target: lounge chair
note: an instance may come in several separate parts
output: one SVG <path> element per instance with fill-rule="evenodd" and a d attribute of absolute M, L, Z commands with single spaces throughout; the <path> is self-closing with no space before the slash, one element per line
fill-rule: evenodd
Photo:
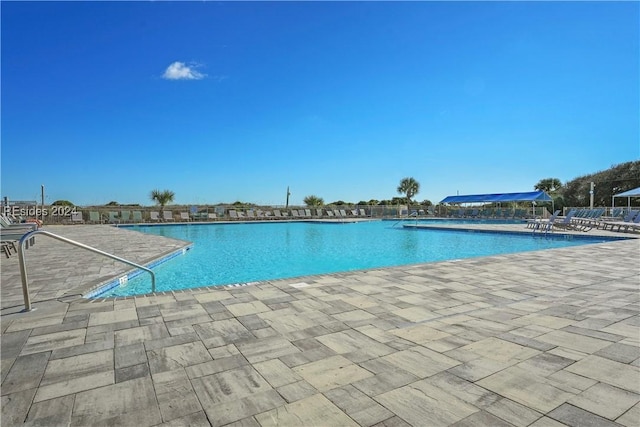
<path fill-rule="evenodd" d="M 158 222 L 160 221 L 159 212 L 155 211 L 151 211 L 150 214 L 150 220 L 153 221 Z"/>
<path fill-rule="evenodd" d="M 163 211 L 163 219 L 166 221 L 175 221 L 172 211 L 168 210 L 170 211 Z"/>
<path fill-rule="evenodd" d="M 216 220 L 217 218 L 217 214 L 215 213 L 208 213 L 207 218 L 209 220 Z"/>
<path fill-rule="evenodd" d="M 602 229 L 605 230 L 610 226 L 612 232 L 614 227 L 618 227 L 616 231 L 620 231 L 621 227 L 625 227 L 625 231 L 627 229 L 629 224 L 633 222 L 636 217 L 640 216 L 640 211 L 636 210 L 630 210 L 624 217 L 621 221 L 604 221 L 600 224 L 602 224 Z"/>
<path fill-rule="evenodd" d="M 72 212 L 71 215 L 71 222 L 74 223 L 84 223 L 82 212 Z"/>
<path fill-rule="evenodd" d="M 142 213 L 141 211 L 133 211 L 133 222 L 136 223 L 141 223 L 143 222 Z"/>
<path fill-rule="evenodd" d="M 319 208 L 317 209 L 316 210 L 316 215 L 319 219 L 320 218 L 323 216 L 323 209 Z"/>
<path fill-rule="evenodd" d="M 9 244 L 15 248 L 16 248 L 16 243 L 25 235 L 29 233 L 34 230 L 27 230 L 23 229 L 22 231 L 18 230 L 10 230 L 3 228 L 0 231 L 0 242 L 4 242 L 5 244 Z M 35 244 L 35 236 L 31 236 L 25 243 L 25 247 L 27 250 L 30 246 Z"/>
<path fill-rule="evenodd" d="M 188 212 L 180 212 L 180 217 L 181 221 L 191 221 L 191 219 Z"/>
<path fill-rule="evenodd" d="M 35 230 L 40 227 L 38 223 L 19 223 L 11 222 L 6 216 L 2 215 L 0 218 L 0 226 L 4 230 L 13 230 L 10 232 L 16 232 L 16 233 L 24 231 L 30 231 Z"/>
<path fill-rule="evenodd" d="M 307 218 L 311 218 L 312 216 L 312 214 L 311 209 L 306 209 L 304 210 L 305 214 L 306 219 Z"/>
<path fill-rule="evenodd" d="M 116 224 L 120 222 L 119 216 L 117 212 L 111 211 L 109 212 L 108 213 L 109 223 Z"/>
<path fill-rule="evenodd" d="M 618 232 L 623 231 L 622 228 L 623 226 L 626 233 L 630 227 L 633 231 L 640 227 L 640 211 L 634 211 L 636 212 L 635 216 L 630 216 L 630 221 L 625 221 L 610 223 L 612 226 L 612 232 L 615 225 Z"/>
<path fill-rule="evenodd" d="M 549 223 L 549 220 L 555 220 L 555 218 L 559 215 L 561 211 L 560 210 L 556 210 L 551 216 L 549 219 L 543 219 L 539 218 L 528 220 L 527 223 L 526 227 L 529 228 L 533 228 L 534 230 L 539 229 L 541 225 L 545 225 Z"/>
<path fill-rule="evenodd" d="M 9 258 L 11 257 L 12 253 L 17 253 L 17 248 L 15 244 L 15 241 L 2 241 L 0 242 L 1 248 L 1 252 L 5 253 L 6 257 Z"/>
<path fill-rule="evenodd" d="M 333 217 L 335 216 L 333 211 L 329 209 L 327 209 L 326 212 L 328 217 Z"/>
<path fill-rule="evenodd" d="M 557 218 L 554 222 L 551 223 L 551 231 L 556 228 L 561 229 L 570 230 L 574 230 L 578 231 L 579 227 L 573 223 L 573 217 L 577 211 L 572 210 L 567 213 L 566 217 L 561 218 Z"/>
<path fill-rule="evenodd" d="M 554 223 L 558 217 L 560 211 L 558 210 L 547 219 L 541 219 L 537 221 L 533 227 L 534 232 L 534 234 L 536 230 L 538 230 L 546 232 L 553 231 L 553 227 L 552 229 Z"/>
<path fill-rule="evenodd" d="M 359 215 L 364 217 L 366 216 L 366 212 L 365 209 L 360 208 L 359 211 Z"/>
<path fill-rule="evenodd" d="M 90 222 L 94 223 L 101 223 L 100 213 L 97 211 L 90 211 L 89 214 L 89 218 Z"/>
<path fill-rule="evenodd" d="M 122 210 L 120 216 L 121 222 L 126 223 L 130 222 L 131 214 L 131 212 L 127 210 Z"/>
<path fill-rule="evenodd" d="M 633 231 L 640 230 L 640 214 L 635 217 L 634 221 L 627 226 L 625 228 L 625 233 L 630 227 Z"/>

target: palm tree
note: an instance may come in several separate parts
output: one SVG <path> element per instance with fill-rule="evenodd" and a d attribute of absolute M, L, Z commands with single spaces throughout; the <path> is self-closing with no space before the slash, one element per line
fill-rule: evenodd
<path fill-rule="evenodd" d="M 420 185 L 414 178 L 408 177 L 402 179 L 397 189 L 398 193 L 404 194 L 407 200 L 407 204 L 410 205 L 412 201 L 412 197 L 416 195 L 419 191 Z"/>
<path fill-rule="evenodd" d="M 312 207 L 316 207 L 323 206 L 325 201 L 321 198 L 314 195 L 310 195 L 306 197 L 305 197 L 303 201 L 307 206 Z"/>
<path fill-rule="evenodd" d="M 160 205 L 160 217 L 163 217 L 164 213 L 164 206 L 169 203 L 170 203 L 174 200 L 175 192 L 168 190 L 161 191 L 157 189 L 151 190 L 150 196 L 151 200 L 155 202 Z"/>
<path fill-rule="evenodd" d="M 557 178 L 546 178 L 540 180 L 534 187 L 534 189 L 540 191 L 544 191 L 548 193 L 554 193 L 562 187 L 562 182 Z"/>

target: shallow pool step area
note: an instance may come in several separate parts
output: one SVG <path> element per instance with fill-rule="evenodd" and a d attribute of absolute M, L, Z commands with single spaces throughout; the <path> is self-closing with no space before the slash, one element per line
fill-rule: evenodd
<path fill-rule="evenodd" d="M 26 251 L 30 295 L 32 304 L 37 307 L 38 303 L 42 301 L 72 300 L 83 296 L 105 282 L 122 276 L 132 269 L 127 265 L 53 239 L 39 238 L 38 243 Z M 191 242 L 160 236 L 155 236 L 105 225 L 93 225 L 81 227 L 61 226 L 45 226 L 44 230 L 85 244 L 143 265 L 147 265 L 191 245 Z M 18 256 L 2 260 L 0 302 L 3 312 L 19 312 L 24 308 L 24 304 Z"/>
<path fill-rule="evenodd" d="M 97 298 L 118 286 L 124 286 L 132 279 L 144 273 L 144 270 L 138 269 L 133 269 L 123 275 L 99 285 L 94 289 L 83 295 L 84 298 Z M 189 245 L 180 249 L 158 259 L 144 266 L 145 267 L 152 270 L 156 267 L 179 256 L 184 255 L 193 248 L 193 245 Z M 150 293 L 156 292 L 152 286 Z"/>

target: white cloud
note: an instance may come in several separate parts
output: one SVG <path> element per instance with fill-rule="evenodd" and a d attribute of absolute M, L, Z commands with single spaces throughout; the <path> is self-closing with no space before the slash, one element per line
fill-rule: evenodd
<path fill-rule="evenodd" d="M 192 64 L 188 65 L 182 62 L 176 61 L 169 65 L 165 71 L 162 77 L 168 80 L 199 80 L 205 78 L 206 74 L 201 73 L 196 70 L 197 64 Z"/>

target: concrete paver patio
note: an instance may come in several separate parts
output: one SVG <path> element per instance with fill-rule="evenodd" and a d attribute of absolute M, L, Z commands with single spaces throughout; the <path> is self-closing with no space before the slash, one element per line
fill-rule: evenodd
<path fill-rule="evenodd" d="M 71 249 L 42 237 L 27 251 L 35 312 L 23 313 L 17 257 L 2 260 L 1 372 L 2 426 L 24 425 L 249 426 L 287 425 L 294 426 L 521 426 L 640 426 L 640 239 L 617 241 L 560 249 L 262 282 L 253 286 L 205 288 L 129 298 L 86 300 L 77 296 L 94 284 L 129 269 L 85 252 L 62 252 Z M 183 247 L 187 243 L 106 226 L 66 226 L 47 229 L 141 263 Z"/>

